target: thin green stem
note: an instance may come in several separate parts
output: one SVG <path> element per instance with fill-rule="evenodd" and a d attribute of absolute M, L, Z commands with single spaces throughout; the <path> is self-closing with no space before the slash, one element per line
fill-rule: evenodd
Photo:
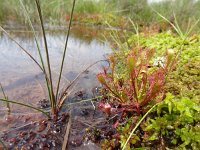
<path fill-rule="evenodd" d="M 5 34 L 17 45 L 22 49 L 20 50 L 23 50 L 36 64 L 41 70 L 43 72 L 44 72 L 43 68 L 41 66 L 33 56 L 24 48 L 10 35 L 4 28 L 0 26 L 0 30 L 2 30 L 4 34 Z"/>
<path fill-rule="evenodd" d="M 72 23 L 73 14 L 75 6 L 76 0 L 73 0 L 73 6 L 72 7 L 70 19 L 68 28 L 67 35 L 65 43 L 64 51 L 62 60 L 60 69 L 58 83 L 57 82 L 56 96 L 56 100 L 57 100 L 59 89 L 61 78 L 62 73 L 63 69 L 64 61 L 65 61 L 65 57 L 67 49 L 68 42 L 69 38 L 70 31 Z"/>
<path fill-rule="evenodd" d="M 54 114 L 56 114 L 57 113 L 55 97 L 53 90 L 52 77 L 51 73 L 51 69 L 49 55 L 47 43 L 46 35 L 45 31 L 44 26 L 42 15 L 40 4 L 39 0 L 35 0 L 36 3 L 39 16 L 42 30 L 44 43 L 45 46 L 46 56 L 48 71 L 49 74 L 47 75 L 49 75 L 50 93 L 51 94 L 50 97 L 52 112 Z"/>
<path fill-rule="evenodd" d="M 6 100 L 6 95 L 3 88 L 1 83 L 0 82 L 0 87 L 4 97 Z"/>
<path fill-rule="evenodd" d="M 70 87 L 76 82 L 81 75 L 82 74 L 87 70 L 95 65 L 100 62 L 105 61 L 109 61 L 107 60 L 100 60 L 98 61 L 97 61 L 94 63 L 85 68 L 85 69 L 76 76 L 77 77 L 73 79 L 75 80 L 71 81 L 71 82 L 64 90 L 64 91 L 59 98 L 58 107 L 59 110 L 62 106 L 66 98 L 67 92 Z"/>
<path fill-rule="evenodd" d="M 136 75 L 134 75 L 136 77 L 133 77 L 133 73 L 135 74 L 135 69 L 131 74 L 130 72 L 130 76 L 132 87 L 134 91 L 134 96 L 138 103 L 138 92 L 137 89 L 138 91 L 137 84 L 137 79 Z M 139 73 L 138 72 L 138 74 L 139 74 Z"/>
<path fill-rule="evenodd" d="M 189 36 L 189 35 L 195 27 L 195 25 L 196 27 L 200 20 L 199 18 L 195 23 L 191 26 L 190 27 L 186 33 L 186 37 Z"/>
<path fill-rule="evenodd" d="M 0 87 L 2 91 L 4 98 L 4 99 L 8 100 L 8 96 L 6 96 L 6 95 L 3 88 L 2 84 L 0 82 Z M 10 114 L 11 111 L 10 108 L 9 102 L 6 102 L 6 106 L 8 110 L 8 114 Z"/>
<path fill-rule="evenodd" d="M 136 125 L 132 131 L 131 132 L 128 138 L 123 146 L 122 150 L 126 150 L 125 149 L 130 139 L 136 130 L 142 122 L 151 111 L 156 107 L 159 103 L 155 105 L 152 107 L 152 108 L 147 111 L 147 112 L 140 120 Z"/>
<path fill-rule="evenodd" d="M 34 39 L 36 43 L 37 49 L 39 56 L 41 64 L 42 64 L 43 72 L 45 75 L 46 85 L 48 90 L 49 100 L 50 98 L 50 88 L 48 82 L 49 84 L 49 79 L 47 75 L 43 59 L 41 52 L 41 49 L 40 49 L 38 41 L 36 37 L 37 37 L 36 34 L 36 33 L 31 20 L 27 9 L 26 8 L 23 3 L 22 0 L 19 0 L 22 7 L 24 11 L 24 15 L 25 14 L 27 19 L 28 19 L 29 26 L 30 26 L 34 35 Z"/>
<path fill-rule="evenodd" d="M 33 106 L 29 105 L 19 102 L 11 100 L 4 99 L 0 98 L 0 101 L 8 102 L 11 103 L 23 106 L 36 110 L 43 113 L 44 114 L 49 118 L 50 118 L 50 117 L 49 113 L 46 112 Z"/>
<path fill-rule="evenodd" d="M 183 35 L 181 31 L 180 33 L 180 30 L 171 22 L 165 17 L 153 8 L 151 9 L 156 13 L 163 19 L 168 22 L 179 35 L 182 39 L 182 35 Z"/>
<path fill-rule="evenodd" d="M 139 29 L 138 25 L 137 25 L 132 21 L 130 17 L 129 16 L 129 20 L 134 28 L 134 29 L 136 33 L 137 39 L 138 47 L 140 47 L 140 38 Z"/>
<path fill-rule="evenodd" d="M 79 101 L 79 102 L 70 103 L 63 106 L 69 106 L 82 103 L 84 102 L 93 101 L 103 97 L 104 96 L 97 96 L 97 97 L 89 99 Z"/>
<path fill-rule="evenodd" d="M 178 32 L 181 38 L 184 39 L 185 37 L 185 35 L 181 29 L 178 23 L 178 21 L 176 17 L 175 13 L 173 13 L 174 18 L 174 22 L 176 27 L 179 32 Z"/>

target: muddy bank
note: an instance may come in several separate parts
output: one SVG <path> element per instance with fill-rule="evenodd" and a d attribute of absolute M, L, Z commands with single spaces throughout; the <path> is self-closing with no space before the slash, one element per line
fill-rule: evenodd
<path fill-rule="evenodd" d="M 70 126 L 70 131 L 68 143 L 68 149 L 76 150 L 83 149 L 92 149 L 96 150 L 101 148 L 97 144 L 93 143 L 94 139 L 90 138 L 96 138 L 96 135 L 92 133 L 94 129 L 101 128 L 106 128 L 105 124 L 107 121 L 106 117 L 103 113 L 98 110 L 97 105 L 99 99 L 95 98 L 99 96 L 99 87 L 94 87 L 90 93 L 90 94 L 85 91 L 78 91 L 68 98 L 67 103 L 63 106 L 63 110 L 57 120 L 48 119 L 43 115 L 39 113 L 6 115 L 0 121 L 1 126 L 9 126 L 9 129 L 5 129 L 1 128 L 1 132 L 0 136 L 7 148 L 13 150 L 17 148 L 22 149 L 61 149 L 66 131 L 67 126 Z M 47 104 L 45 109 L 50 109 Z M 43 107 L 42 105 L 38 106 L 39 107 Z"/>

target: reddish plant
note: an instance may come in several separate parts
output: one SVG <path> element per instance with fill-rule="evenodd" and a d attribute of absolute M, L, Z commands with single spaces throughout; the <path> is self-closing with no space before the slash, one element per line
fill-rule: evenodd
<path fill-rule="evenodd" d="M 108 73 L 107 68 L 101 73 L 97 75 L 97 79 L 103 86 L 107 98 L 107 103 L 101 103 L 99 106 L 100 109 L 109 115 L 112 113 L 121 111 L 122 112 L 133 112 L 139 115 L 143 112 L 145 107 L 149 105 L 152 101 L 154 104 L 159 97 L 161 100 L 164 94 L 163 89 L 165 82 L 165 78 L 168 72 L 172 62 L 173 52 L 172 50 L 168 50 L 166 54 L 166 64 L 163 65 L 163 67 L 155 66 L 151 66 L 150 61 L 154 54 L 154 49 L 137 49 L 131 51 L 126 59 L 128 61 L 123 65 L 127 71 L 127 78 L 118 78 L 116 71 L 116 67 L 118 63 L 112 55 L 109 59 L 111 66 L 111 73 Z M 109 110 L 108 108 L 109 105 Z"/>

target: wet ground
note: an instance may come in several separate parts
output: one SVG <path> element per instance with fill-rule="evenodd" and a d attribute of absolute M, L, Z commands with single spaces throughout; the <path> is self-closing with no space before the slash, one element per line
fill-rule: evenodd
<path fill-rule="evenodd" d="M 84 143 L 83 134 L 86 128 L 91 127 L 103 122 L 106 118 L 102 114 L 95 109 L 96 103 L 90 101 L 72 105 L 71 103 L 83 101 L 83 100 L 95 97 L 98 93 L 97 87 L 99 86 L 96 80 L 96 74 L 101 71 L 102 67 L 108 65 L 107 62 L 101 62 L 84 72 L 76 83 L 69 90 L 69 98 L 63 109 L 66 113 L 59 119 L 63 122 L 53 127 L 52 121 L 46 120 L 44 116 L 28 108 L 17 105 L 11 105 L 11 114 L 8 115 L 5 103 L 0 102 L 0 134 L 11 148 L 16 145 L 23 145 L 23 142 L 30 143 L 27 146 L 31 149 L 31 143 L 46 143 L 47 145 L 38 144 L 33 148 L 42 149 L 45 147 L 53 149 L 60 148 L 58 145 L 60 145 L 64 135 L 63 131 L 66 129 L 66 125 L 68 121 L 68 113 L 70 112 L 72 121 L 69 145 L 69 149 L 88 149 L 88 145 L 92 148 L 97 149 L 97 147 L 88 141 L 90 143 Z M 41 72 L 37 67 L 9 38 L 2 34 L 0 36 L 0 81 L 9 99 L 14 100 L 39 107 L 43 107 L 43 99 L 47 98 L 44 81 L 44 77 Z M 108 45 L 98 40 L 97 29 L 93 31 L 87 32 L 77 32 L 81 28 L 73 28 L 69 41 L 66 59 L 64 66 L 61 89 L 67 86 L 77 75 L 94 62 L 104 59 L 107 54 L 111 53 L 111 50 Z M 66 30 L 59 30 L 57 31 L 48 31 L 47 36 L 54 82 L 57 81 L 60 61 L 64 47 L 65 35 Z M 12 28 L 9 32 L 17 41 L 35 57 L 38 59 L 38 56 L 32 33 L 25 30 Z M 54 130 L 58 127 L 60 129 L 59 134 L 62 138 L 58 140 L 54 139 Z M 43 46 L 40 32 L 37 32 L 40 46 Z M 48 110 L 48 103 L 44 105 Z M 52 136 L 49 141 L 47 136 Z M 2 93 L 0 93 L 0 97 L 3 97 Z M 21 140 L 16 138 L 21 136 Z M 61 141 L 57 143 L 53 142 L 61 140 Z M 39 142 L 34 140 L 41 140 Z M 43 139 L 46 142 L 42 142 Z M 57 147 L 53 145 L 57 144 Z M 42 129 L 37 129 L 42 127 Z"/>

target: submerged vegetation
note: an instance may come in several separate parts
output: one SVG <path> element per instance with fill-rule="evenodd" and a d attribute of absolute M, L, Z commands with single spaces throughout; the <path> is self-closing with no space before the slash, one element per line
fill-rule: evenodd
<path fill-rule="evenodd" d="M 3 147 L 8 146 L 8 143 L 12 143 L 11 148 L 15 148 L 15 144 L 19 144 L 19 148 L 23 148 L 23 138 L 27 138 L 28 144 L 27 150 L 35 142 L 32 137 L 41 139 L 40 144 L 33 148 L 52 148 L 53 142 L 57 140 L 57 144 L 63 143 L 62 149 L 66 149 L 71 122 L 69 113 L 60 111 L 68 95 L 68 90 L 79 77 L 81 73 L 60 93 L 60 87 L 63 69 L 72 21 L 80 26 L 84 24 L 97 26 L 116 27 L 130 30 L 111 30 L 112 33 L 106 35 L 106 39 L 113 45 L 113 53 L 108 56 L 109 67 L 104 67 L 102 71 L 96 75 L 97 79 L 102 86 L 99 93 L 102 94 L 96 98 L 82 101 L 91 101 L 95 111 L 97 109 L 93 101 L 98 99 L 98 109 L 106 115 L 107 119 L 100 122 L 102 131 L 98 125 L 86 125 L 91 128 L 86 130 L 86 135 L 82 141 L 91 141 L 97 144 L 103 149 L 115 150 L 116 149 L 128 150 L 133 149 L 144 150 L 153 149 L 186 149 L 197 150 L 200 146 L 200 120 L 199 116 L 200 112 L 200 36 L 197 32 L 199 27 L 200 1 L 186 0 L 163 1 L 156 3 L 150 3 L 146 0 L 125 0 L 121 1 L 109 0 L 98 0 L 100 1 L 84 0 L 52 0 L 47 2 L 47 0 L 35 0 L 35 4 L 31 1 L 15 0 L 10 0 L 9 6 L 6 0 L 0 3 L 1 10 L 0 17 L 1 23 L 8 23 L 11 21 L 22 23 L 26 23 L 33 32 L 40 61 L 38 61 L 25 49 L 2 27 L 0 27 L 3 33 L 7 35 L 14 42 L 32 59 L 41 70 L 44 75 L 46 83 L 46 89 L 51 110 L 47 111 L 30 105 L 11 100 L 7 96 L 2 85 L 0 87 L 4 97 L 0 99 L 0 101 L 5 102 L 9 113 L 13 113 L 9 105 L 12 103 L 31 108 L 45 114 L 49 119 L 39 120 L 39 125 L 37 131 L 25 133 L 26 132 L 15 134 L 21 138 L 21 140 L 11 138 L 8 134 L 1 137 L 0 142 Z M 45 29 L 45 23 L 61 23 L 69 21 L 65 44 L 58 76 L 58 81 L 54 82 L 52 77 L 51 62 Z M 39 23 L 41 28 L 44 43 L 45 59 L 42 55 L 34 27 L 35 23 Z M 58 133 L 62 134 L 63 139 L 55 139 L 54 135 Z M 53 139 L 48 146 L 48 138 Z M 81 93 L 77 93 L 78 97 L 85 94 Z M 42 133 L 49 128 L 46 135 Z M 8 16 L 2 14 L 9 11 Z M 42 141 L 45 137 L 46 146 Z M 100 61 L 90 65 L 89 68 Z M 99 91 L 99 87 L 94 89 Z M 39 132 L 38 137 L 35 132 Z"/>

